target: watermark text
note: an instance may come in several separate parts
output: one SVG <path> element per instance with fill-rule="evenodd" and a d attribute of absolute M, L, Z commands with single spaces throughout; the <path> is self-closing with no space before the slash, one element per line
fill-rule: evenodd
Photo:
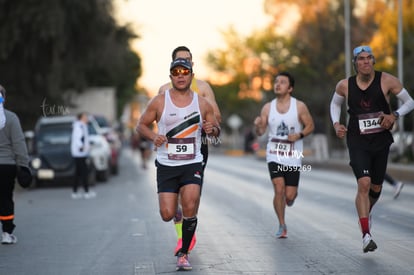
<path fill-rule="evenodd" d="M 46 98 L 44 98 L 42 103 L 40 107 L 41 107 L 42 111 L 44 117 L 51 116 L 66 115 L 70 114 L 70 112 L 69 107 L 61 105 L 50 105 L 46 103 Z"/>

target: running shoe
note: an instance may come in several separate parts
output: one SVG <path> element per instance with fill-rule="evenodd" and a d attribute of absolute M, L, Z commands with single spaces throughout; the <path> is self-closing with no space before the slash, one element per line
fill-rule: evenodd
<path fill-rule="evenodd" d="M 363 251 L 364 253 L 371 252 L 375 251 L 377 249 L 377 245 L 376 244 L 372 239 L 371 235 L 367 233 L 366 233 L 363 238 Z"/>
<path fill-rule="evenodd" d="M 174 255 L 177 256 L 179 256 L 177 255 L 181 252 L 182 244 L 182 238 L 179 238 L 177 242 L 177 244 L 174 251 Z M 192 251 L 196 243 L 196 235 L 194 234 L 191 242 L 190 245 L 188 252 L 189 254 Z"/>
<path fill-rule="evenodd" d="M 397 182 L 395 186 L 394 199 L 398 198 L 398 196 L 399 196 L 402 189 L 404 185 L 404 183 L 402 182 Z"/>
<path fill-rule="evenodd" d="M 192 267 L 190 263 L 188 258 L 188 254 L 184 254 L 180 252 L 177 256 L 176 272 L 177 271 L 187 271 L 192 270 Z"/>
<path fill-rule="evenodd" d="M 276 233 L 276 237 L 279 238 L 285 238 L 289 237 L 287 235 L 287 226 L 285 225 L 280 225 L 279 228 L 278 232 Z"/>
<path fill-rule="evenodd" d="M 176 256 L 180 255 L 178 254 L 181 253 L 182 243 L 182 238 L 180 238 L 177 240 L 177 244 L 174 250 L 174 255 Z"/>
<path fill-rule="evenodd" d="M 293 206 L 293 205 L 295 201 L 296 200 L 290 200 L 286 199 L 286 205 L 289 207 Z"/>
<path fill-rule="evenodd" d="M 10 233 L 4 232 L 2 234 L 2 244 L 13 244 L 17 243 L 17 237 L 14 235 Z"/>

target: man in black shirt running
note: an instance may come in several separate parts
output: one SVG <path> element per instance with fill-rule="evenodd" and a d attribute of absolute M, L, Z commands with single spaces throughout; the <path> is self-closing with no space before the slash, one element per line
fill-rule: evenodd
<path fill-rule="evenodd" d="M 373 251 L 378 247 L 372 239 L 370 229 L 370 215 L 372 208 L 380 196 L 388 159 L 389 147 L 394 142 L 390 130 L 399 117 L 409 113 L 414 107 L 414 101 L 398 79 L 394 76 L 385 72 L 374 71 L 375 58 L 370 46 L 358 46 L 353 51 L 353 62 L 356 75 L 338 82 L 330 104 L 331 117 L 337 137 L 342 138 L 347 137 L 347 144 L 350 160 L 350 165 L 357 180 L 358 187 L 355 202 L 363 239 L 363 253 Z M 341 104 L 347 99 L 349 119 L 347 127 L 340 123 Z M 391 111 L 389 102 L 391 93 L 404 103 L 397 110 Z"/>

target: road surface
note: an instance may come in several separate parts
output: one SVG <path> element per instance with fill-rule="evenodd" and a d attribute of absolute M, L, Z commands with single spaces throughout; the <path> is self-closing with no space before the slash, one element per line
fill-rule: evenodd
<path fill-rule="evenodd" d="M 298 197 L 293 207 L 287 208 L 286 217 L 288 239 L 275 239 L 278 223 L 272 207 L 273 189 L 268 175 L 266 163 L 252 156 L 234 157 L 211 153 L 206 172 L 199 215 L 196 247 L 189 257 L 194 270 L 185 274 L 267 274 L 288 275 L 327 274 L 350 275 L 360 274 L 401 275 L 414 274 L 414 185 L 407 183 L 398 199 L 393 199 L 393 189 L 385 184 L 380 200 L 374 209 L 372 234 L 379 248 L 376 252 L 363 254 L 362 243 L 354 202 L 356 187 L 355 181 L 349 170 L 343 171 L 324 170 L 321 166 L 302 173 Z M 122 155 L 120 174 L 94 186 L 98 197 L 88 200 L 72 200 L 70 186 L 59 187 L 49 186 L 27 190 L 17 188 L 15 196 L 16 206 L 16 234 L 19 240 L 17 245 L 0 245 L 0 275 L 105 275 L 176 274 L 173 252 L 176 240 L 173 224 L 162 222 L 158 212 L 155 178 L 155 167 L 151 164 L 147 170 L 142 169 L 139 155 L 125 149 Z"/>

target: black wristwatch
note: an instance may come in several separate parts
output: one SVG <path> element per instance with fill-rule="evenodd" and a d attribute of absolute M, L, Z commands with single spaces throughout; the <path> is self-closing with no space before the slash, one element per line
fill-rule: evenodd
<path fill-rule="evenodd" d="M 393 111 L 392 114 L 396 117 L 394 118 L 398 119 L 400 115 L 397 111 Z"/>

